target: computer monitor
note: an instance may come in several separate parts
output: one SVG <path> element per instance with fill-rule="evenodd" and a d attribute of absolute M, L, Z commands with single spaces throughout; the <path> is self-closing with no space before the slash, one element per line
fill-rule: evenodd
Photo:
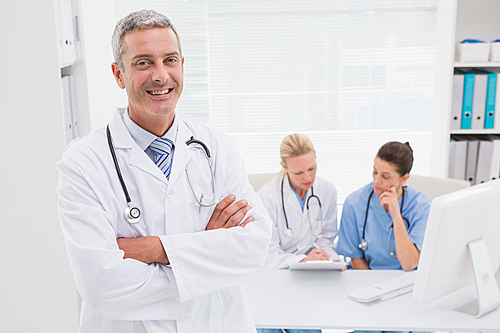
<path fill-rule="evenodd" d="M 458 311 L 479 317 L 497 308 L 500 304 L 500 295 L 498 285 L 500 258 L 500 179 L 471 187 L 435 198 L 432 202 L 412 297 L 425 304 L 441 297 L 445 300 L 436 305 L 440 308 Z M 477 298 L 460 294 L 454 291 L 476 282 Z M 443 297 L 453 292 L 453 297 Z"/>

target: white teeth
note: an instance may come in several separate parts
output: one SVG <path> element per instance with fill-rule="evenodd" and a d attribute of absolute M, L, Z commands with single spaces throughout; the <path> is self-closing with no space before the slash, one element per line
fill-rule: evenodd
<path fill-rule="evenodd" d="M 160 95 L 165 94 L 169 92 L 170 92 L 171 89 L 165 89 L 167 90 L 159 91 L 154 91 L 150 92 L 150 94 L 155 95 Z"/>

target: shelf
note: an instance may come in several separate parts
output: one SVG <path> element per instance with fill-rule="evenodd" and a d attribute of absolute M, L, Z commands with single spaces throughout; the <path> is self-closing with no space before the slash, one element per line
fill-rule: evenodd
<path fill-rule="evenodd" d="M 496 68 L 496 67 L 500 68 L 500 62 L 493 63 L 491 62 L 485 62 L 467 63 L 455 62 L 454 65 L 455 68 Z"/>
<path fill-rule="evenodd" d="M 457 129 L 455 130 L 450 130 L 450 134 L 470 135 L 500 135 L 500 130 L 496 129 Z"/>

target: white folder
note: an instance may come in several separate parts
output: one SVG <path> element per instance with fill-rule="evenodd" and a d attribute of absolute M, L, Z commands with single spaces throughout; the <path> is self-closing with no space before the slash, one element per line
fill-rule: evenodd
<path fill-rule="evenodd" d="M 476 171 L 476 179 L 474 184 L 480 184 L 486 182 L 490 179 L 490 172 L 492 160 L 493 146 L 493 141 L 481 140 L 479 142 L 478 157 Z"/>
<path fill-rule="evenodd" d="M 448 177 L 452 178 L 465 180 L 465 176 L 467 156 L 467 141 L 458 141 L 452 140 L 450 143 L 450 147 L 449 152 L 450 152 Z"/>
<path fill-rule="evenodd" d="M 467 141 L 467 153 L 466 176 L 466 180 L 467 180 L 472 184 L 474 184 L 475 180 L 476 173 L 477 159 L 478 150 L 479 142 L 478 140 L 471 139 Z"/>
<path fill-rule="evenodd" d="M 474 88 L 473 99 L 472 118 L 471 129 L 484 129 L 484 123 L 486 106 L 486 102 L 487 88 L 488 78 L 487 74 L 475 74 Z"/>
<path fill-rule="evenodd" d="M 500 174 L 500 140 L 496 138 L 493 142 L 492 157 L 490 171 L 490 175 L 489 180 L 494 180 L 499 178 Z"/>
<path fill-rule="evenodd" d="M 464 81 L 464 74 L 455 74 L 453 77 L 452 103 L 451 114 L 451 120 L 450 129 L 461 129 L 462 107 L 463 103 Z"/>

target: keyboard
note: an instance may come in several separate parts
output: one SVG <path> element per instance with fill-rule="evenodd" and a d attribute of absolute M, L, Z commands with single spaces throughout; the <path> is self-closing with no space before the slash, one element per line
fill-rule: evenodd
<path fill-rule="evenodd" d="M 411 272 L 407 272 L 400 276 L 375 284 L 371 286 L 348 293 L 348 298 L 360 302 L 371 302 L 377 300 L 383 301 L 412 291 L 416 276 L 416 270 Z"/>

